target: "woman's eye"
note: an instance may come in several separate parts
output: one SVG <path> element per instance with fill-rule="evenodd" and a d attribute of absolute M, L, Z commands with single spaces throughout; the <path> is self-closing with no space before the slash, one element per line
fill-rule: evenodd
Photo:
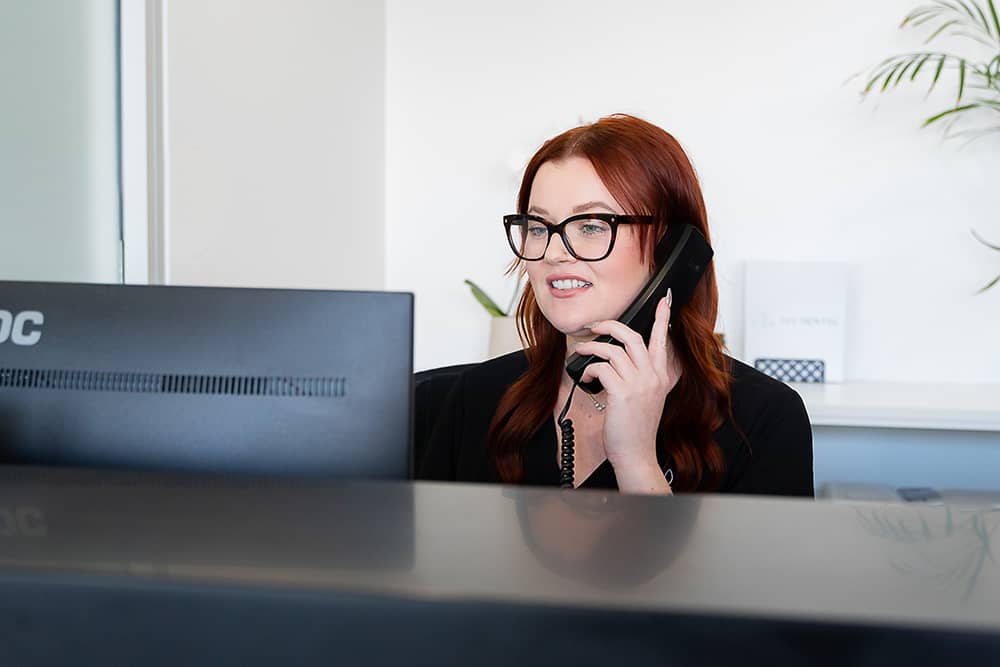
<path fill-rule="evenodd" d="M 599 235 L 607 232 L 608 228 L 604 225 L 599 223 L 586 223 L 581 226 L 581 228 L 584 234 L 591 235 Z"/>
<path fill-rule="evenodd" d="M 528 229 L 528 236 L 535 238 L 539 238 L 547 235 L 547 230 L 545 226 L 537 225 L 535 226 L 530 226 Z"/>

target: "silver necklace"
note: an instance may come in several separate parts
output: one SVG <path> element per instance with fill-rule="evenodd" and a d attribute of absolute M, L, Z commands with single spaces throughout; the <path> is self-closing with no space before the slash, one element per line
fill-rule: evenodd
<path fill-rule="evenodd" d="M 593 402 L 594 406 L 598 412 L 602 412 L 606 409 L 607 405 L 604 403 L 600 402 L 591 394 L 584 392 L 590 399 Z"/>

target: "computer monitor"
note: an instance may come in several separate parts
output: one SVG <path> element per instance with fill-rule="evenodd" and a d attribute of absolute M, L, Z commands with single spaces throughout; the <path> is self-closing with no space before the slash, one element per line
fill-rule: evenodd
<path fill-rule="evenodd" d="M 351 478 L 405 479 L 411 476 L 413 294 L 380 292 L 110 285 L 0 281 L 0 463 L 103 467 L 233 474 Z"/>

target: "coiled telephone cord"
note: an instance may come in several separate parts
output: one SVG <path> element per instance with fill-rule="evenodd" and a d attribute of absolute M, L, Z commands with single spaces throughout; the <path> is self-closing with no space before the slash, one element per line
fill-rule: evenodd
<path fill-rule="evenodd" d="M 557 420 L 561 433 L 560 476 L 560 487 L 566 489 L 572 489 L 574 485 L 575 438 L 572 420 L 565 418 L 572 402 L 573 395 L 578 384 L 574 383 L 564 406 Z"/>

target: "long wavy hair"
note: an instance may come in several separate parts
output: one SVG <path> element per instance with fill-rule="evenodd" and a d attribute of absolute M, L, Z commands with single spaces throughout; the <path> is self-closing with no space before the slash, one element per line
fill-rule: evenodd
<path fill-rule="evenodd" d="M 578 156 L 589 160 L 605 186 L 627 213 L 654 215 L 654 224 L 638 226 L 640 250 L 652 266 L 653 248 L 670 224 L 688 223 L 710 239 L 704 201 L 695 171 L 679 143 L 665 130 L 631 115 L 615 114 L 591 124 L 573 128 L 545 142 L 527 164 L 517 198 L 517 211 L 527 212 L 533 181 L 542 164 Z M 657 434 L 658 454 L 671 461 L 676 491 L 700 491 L 718 489 L 725 472 L 725 461 L 719 445 L 713 440 L 713 433 L 731 413 L 731 372 L 720 341 L 713 332 L 719 303 L 714 264 L 710 263 L 689 302 L 672 316 L 671 341 L 683 371 L 662 415 Z M 524 451 L 532 435 L 552 419 L 566 356 L 566 338 L 542 315 L 529 282 L 522 293 L 516 313 L 518 332 L 525 346 L 529 369 L 509 387 L 499 402 L 488 432 L 488 454 L 501 482 L 522 482 Z M 511 264 L 511 271 L 525 271 L 523 260 Z"/>

